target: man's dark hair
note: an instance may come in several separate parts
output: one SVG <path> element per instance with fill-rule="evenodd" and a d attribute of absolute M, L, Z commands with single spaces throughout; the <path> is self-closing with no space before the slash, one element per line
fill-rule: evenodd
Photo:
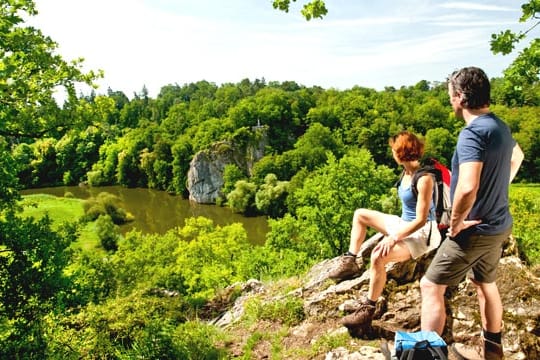
<path fill-rule="evenodd" d="M 455 71 L 449 76 L 448 81 L 452 88 L 454 95 L 458 93 L 463 93 L 463 98 L 461 103 L 465 108 L 474 109 L 478 109 L 490 105 L 490 83 L 488 77 L 482 69 L 475 67 L 466 67 L 459 70 Z"/>

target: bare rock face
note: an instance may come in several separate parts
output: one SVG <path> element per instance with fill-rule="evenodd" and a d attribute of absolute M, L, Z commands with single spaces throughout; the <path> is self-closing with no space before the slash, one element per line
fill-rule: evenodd
<path fill-rule="evenodd" d="M 220 194 L 220 190 L 224 184 L 223 175 L 224 169 L 227 164 L 235 164 L 232 147 L 227 142 L 222 142 L 214 145 L 211 149 L 198 152 L 191 161 L 188 173 L 188 183 L 189 199 L 198 203 L 207 204 L 214 203 Z"/>
<path fill-rule="evenodd" d="M 237 166 L 248 174 L 250 173 L 253 166 L 258 160 L 264 156 L 264 149 L 267 143 L 265 128 L 258 130 L 261 135 L 256 137 L 257 141 L 254 141 L 247 144 L 240 145 L 227 141 L 223 141 L 215 143 L 208 149 L 198 152 L 192 159 L 188 173 L 188 183 L 187 188 L 189 192 L 189 200 L 203 204 L 213 204 L 221 195 L 221 189 L 224 183 L 223 174 L 226 165 L 233 164 Z"/>

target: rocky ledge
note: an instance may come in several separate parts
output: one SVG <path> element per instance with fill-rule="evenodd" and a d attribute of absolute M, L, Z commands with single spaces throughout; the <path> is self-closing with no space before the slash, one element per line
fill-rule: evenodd
<path fill-rule="evenodd" d="M 392 342 L 396 330 L 417 331 L 420 326 L 420 299 L 419 280 L 431 260 L 432 254 L 420 259 L 387 266 L 388 281 L 383 296 L 379 299 L 372 329 L 363 333 L 352 333 L 340 325 L 340 319 L 348 312 L 353 311 L 358 301 L 367 293 L 369 277 L 364 265 L 364 272 L 354 279 L 335 283 L 328 278 L 328 274 L 334 267 L 338 258 L 329 259 L 317 264 L 302 278 L 295 281 L 301 284 L 286 295 L 277 295 L 276 284 L 264 284 L 257 280 L 231 286 L 228 297 L 226 289 L 214 304 L 208 304 L 215 316 L 209 322 L 229 331 L 235 340 L 228 346 L 235 356 L 244 357 L 245 343 L 255 331 L 276 331 L 280 326 L 262 322 L 254 326 L 261 329 L 243 329 L 236 325 L 244 312 L 244 303 L 253 296 L 264 302 L 278 301 L 285 296 L 298 298 L 303 302 L 304 320 L 288 329 L 282 347 L 294 349 L 295 359 L 385 359 L 380 350 L 380 344 L 385 341 Z M 515 244 L 511 238 L 506 245 L 504 255 L 500 263 L 497 282 L 504 306 L 504 325 L 503 342 L 506 359 L 540 359 L 540 278 L 523 264 L 517 255 Z M 457 342 L 472 344 L 478 343 L 480 334 L 480 322 L 475 290 L 470 282 L 466 280 L 447 292 L 447 324 L 443 337 L 448 343 Z M 342 333 L 347 337 L 348 344 L 324 352 L 303 357 L 301 348 L 311 348 L 319 339 Z M 261 341 L 251 353 L 251 358 L 263 359 L 270 358 L 271 345 Z M 370 239 L 364 243 L 361 254 L 365 265 L 375 241 Z"/>

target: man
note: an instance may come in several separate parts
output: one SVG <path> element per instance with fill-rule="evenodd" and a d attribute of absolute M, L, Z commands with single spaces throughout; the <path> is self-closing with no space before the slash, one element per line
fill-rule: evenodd
<path fill-rule="evenodd" d="M 508 189 L 522 162 L 524 154 L 513 138 L 507 125 L 490 111 L 490 83 L 485 73 L 477 67 L 467 67 L 452 73 L 448 80 L 448 90 L 450 101 L 456 116 L 463 119 L 466 125 L 460 132 L 452 160 L 451 196 L 453 201 L 450 227 L 447 240 L 443 242 L 420 283 L 422 297 L 421 330 L 433 330 L 442 334 L 446 320 L 444 294 L 447 287 L 457 285 L 467 274 L 476 288 L 482 324 L 482 356 L 486 359 L 503 359 L 501 335 L 503 307 L 496 283 L 496 269 L 502 253 L 502 244 L 510 235 L 512 224 L 508 203 Z M 471 355 L 463 354 L 466 349 L 455 347 L 456 351 L 467 358 Z"/>

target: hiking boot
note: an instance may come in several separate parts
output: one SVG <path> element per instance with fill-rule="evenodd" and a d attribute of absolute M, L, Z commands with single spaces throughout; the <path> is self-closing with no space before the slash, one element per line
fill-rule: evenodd
<path fill-rule="evenodd" d="M 503 349 L 502 345 L 485 339 L 482 340 L 482 345 L 478 346 L 470 346 L 458 343 L 454 343 L 450 348 L 452 352 L 457 358 L 459 360 L 500 360 L 504 358 Z"/>
<path fill-rule="evenodd" d="M 364 303 L 353 313 L 344 317 L 341 321 L 342 325 L 348 328 L 361 327 L 367 327 L 371 326 L 372 319 L 373 319 L 376 307 L 370 304 Z"/>
<path fill-rule="evenodd" d="M 497 343 L 489 340 L 488 339 L 484 339 L 483 344 L 484 342 L 484 358 L 487 360 L 499 360 L 504 358 L 504 356 L 502 344 Z"/>
<path fill-rule="evenodd" d="M 360 273 L 360 269 L 356 262 L 356 257 L 348 255 L 344 255 L 339 258 L 339 262 L 336 268 L 329 273 L 329 278 L 335 280 L 343 280 L 351 278 Z"/>

